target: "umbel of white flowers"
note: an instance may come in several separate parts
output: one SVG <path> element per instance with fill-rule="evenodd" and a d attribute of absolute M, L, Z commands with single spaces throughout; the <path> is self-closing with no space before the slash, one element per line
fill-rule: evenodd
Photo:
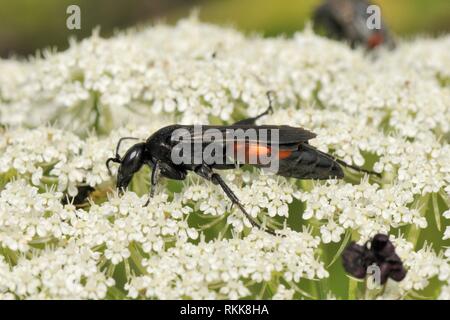
<path fill-rule="evenodd" d="M 425 288 L 442 299 L 450 299 L 450 252 L 443 241 L 449 239 L 450 157 L 450 75 L 449 36 L 400 42 L 394 51 L 377 50 L 376 59 L 362 50 L 316 36 L 308 28 L 290 38 L 248 37 L 234 30 L 198 22 L 194 17 L 172 26 L 160 25 L 126 32 L 105 40 L 95 34 L 61 53 L 47 51 L 28 61 L 0 59 L 0 298 L 86 299 L 159 298 L 228 298 L 417 298 Z M 147 208 L 148 170 L 135 176 L 128 191 L 119 198 L 114 190 L 116 166 L 109 177 L 105 164 L 120 137 L 132 136 L 144 139 L 168 123 L 200 124 L 229 123 L 265 111 L 267 90 L 274 91 L 274 112 L 260 122 L 304 127 L 319 135 L 309 143 L 348 162 L 383 173 L 381 179 L 350 174 L 342 181 L 315 182 L 291 180 L 250 170 L 229 171 L 221 173 L 253 218 L 281 232 L 275 237 L 255 229 L 215 186 L 191 177 L 183 183 L 168 183 L 158 191 Z M 388 280 L 382 290 L 366 290 L 366 296 L 359 295 L 366 283 L 357 283 L 334 268 L 341 250 L 351 241 L 361 244 L 378 233 L 388 234 L 408 274 L 400 283 Z M 349 290 L 345 293 L 329 291 L 329 281 L 338 281 Z M 82 190 L 91 190 L 90 199 L 73 199 Z"/>

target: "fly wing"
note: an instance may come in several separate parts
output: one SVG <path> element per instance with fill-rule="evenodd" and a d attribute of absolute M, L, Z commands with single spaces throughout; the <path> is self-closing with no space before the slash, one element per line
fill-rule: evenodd
<path fill-rule="evenodd" d="M 181 139 L 175 142 L 192 143 L 202 142 L 204 144 L 208 144 L 212 142 L 225 144 L 231 142 L 264 143 L 268 145 L 285 145 L 298 144 L 307 141 L 316 137 L 316 134 L 299 127 L 268 125 L 254 126 L 256 125 L 232 125 L 228 126 L 203 126 L 199 127 L 191 126 L 182 126 L 186 133 Z"/>

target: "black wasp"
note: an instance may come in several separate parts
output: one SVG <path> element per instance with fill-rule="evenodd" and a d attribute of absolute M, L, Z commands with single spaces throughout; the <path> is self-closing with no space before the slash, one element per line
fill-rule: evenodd
<path fill-rule="evenodd" d="M 272 111 L 271 96 L 268 92 L 269 106 L 265 112 L 255 117 L 242 120 L 227 126 L 202 126 L 203 132 L 212 128 L 224 134 L 223 138 L 215 143 L 227 144 L 231 143 L 235 150 L 243 150 L 246 155 L 253 154 L 271 153 L 272 149 L 277 151 L 278 169 L 276 173 L 281 176 L 302 179 L 312 179 L 323 180 L 333 178 L 342 179 L 344 175 L 341 165 L 361 172 L 374 173 L 348 164 L 309 145 L 308 141 L 317 136 L 313 133 L 300 127 L 268 125 L 255 125 L 256 120 Z M 177 164 L 172 161 L 172 152 L 179 142 L 173 139 L 173 134 L 178 128 L 188 132 L 190 143 L 200 141 L 202 152 L 211 141 L 198 140 L 203 137 L 197 134 L 193 125 L 170 125 L 160 129 L 152 135 L 144 142 L 137 143 L 128 149 L 123 158 L 119 154 L 119 148 L 122 141 L 126 139 L 139 139 L 132 137 L 122 137 L 117 144 L 115 157 L 107 160 L 106 165 L 111 175 L 109 166 L 110 162 L 120 163 L 117 176 L 117 188 L 121 191 L 127 187 L 135 173 L 144 165 L 148 165 L 152 170 L 149 200 L 153 195 L 160 176 L 177 180 L 184 180 L 189 170 L 204 178 L 221 187 L 232 203 L 238 207 L 254 226 L 260 227 L 247 212 L 235 194 L 231 189 L 214 169 L 235 169 L 241 164 L 248 164 L 248 162 L 237 162 L 227 163 L 226 161 L 210 163 L 197 163 L 193 161 Z M 243 139 L 234 137 L 230 142 L 225 134 L 231 130 L 248 130 L 246 129 L 267 130 L 278 130 L 278 139 L 276 145 L 267 138 L 259 137 L 250 141 L 247 137 Z M 264 167 L 263 165 L 253 164 L 258 167 Z"/>

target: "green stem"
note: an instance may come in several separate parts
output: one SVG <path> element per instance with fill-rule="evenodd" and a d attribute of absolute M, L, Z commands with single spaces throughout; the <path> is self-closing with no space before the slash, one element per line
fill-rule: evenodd
<path fill-rule="evenodd" d="M 124 262 L 125 276 L 127 281 L 129 280 L 131 276 L 131 272 L 130 268 L 129 261 L 128 259 L 125 259 Z"/>
<path fill-rule="evenodd" d="M 317 300 L 318 298 L 308 293 L 300 288 L 292 281 L 287 283 L 289 284 L 289 286 L 297 292 L 306 297 L 310 299 Z"/>
<path fill-rule="evenodd" d="M 143 258 L 142 258 L 137 249 L 137 248 L 134 247 L 136 246 L 130 245 L 129 249 L 130 251 L 130 257 L 133 262 L 141 274 L 147 274 L 147 269 L 142 266 L 141 262 Z"/>
<path fill-rule="evenodd" d="M 310 285 L 311 295 L 315 297 L 317 298 L 315 299 L 321 299 L 321 298 L 318 287 L 318 281 L 312 280 L 311 279 Z"/>
<path fill-rule="evenodd" d="M 226 223 L 225 225 L 219 233 L 217 238 L 219 242 L 221 240 L 222 240 L 225 236 L 230 226 L 230 224 Z"/>
<path fill-rule="evenodd" d="M 319 278 L 316 284 L 316 289 L 318 293 L 318 298 L 322 300 L 326 300 L 329 290 L 329 279 L 330 278 L 327 277 L 320 279 Z M 320 246 L 320 254 L 324 263 L 328 260 L 328 253 L 327 248 L 325 244 L 321 243 Z"/>
<path fill-rule="evenodd" d="M 355 300 L 357 299 L 358 281 L 350 277 L 349 276 L 349 281 L 348 298 L 350 300 Z"/>
<path fill-rule="evenodd" d="M 348 292 L 348 299 L 351 300 L 356 300 L 357 298 L 358 285 L 358 281 L 355 279 L 351 277 L 349 277 Z M 351 240 L 355 241 L 357 239 L 358 235 L 356 231 L 353 231 L 351 235 Z"/>
<path fill-rule="evenodd" d="M 208 288 L 212 290 L 217 290 L 224 286 L 224 283 L 221 281 L 218 282 L 209 284 L 208 283 Z"/>
<path fill-rule="evenodd" d="M 339 258 L 340 258 L 342 253 L 349 242 L 351 237 L 351 233 L 350 230 L 347 230 L 343 240 L 340 246 L 334 256 L 332 260 L 328 265 L 327 268 L 331 267 L 337 260 Z"/>
<path fill-rule="evenodd" d="M 4 248 L 3 250 L 3 254 L 10 265 L 16 265 L 19 257 L 17 253 L 8 248 Z"/>
<path fill-rule="evenodd" d="M 220 216 L 214 220 L 206 224 L 203 225 L 198 229 L 202 230 L 202 231 L 210 228 L 221 222 L 226 216 L 227 215 L 224 215 Z"/>
<path fill-rule="evenodd" d="M 432 196 L 432 202 L 434 214 L 436 222 L 437 229 L 440 231 L 441 231 L 441 216 L 439 210 L 437 195 L 437 193 L 432 193 L 431 198 Z"/>
<path fill-rule="evenodd" d="M 448 207 L 450 207 L 450 198 L 447 194 L 442 188 L 439 192 L 440 197 L 443 199 L 447 206 Z"/>
<path fill-rule="evenodd" d="M 264 281 L 261 287 L 261 289 L 256 299 L 258 300 L 262 300 L 264 295 L 265 290 L 266 290 L 267 283 L 268 282 Z"/>
<path fill-rule="evenodd" d="M 55 177 L 43 176 L 42 175 L 41 180 L 42 182 L 46 184 L 53 184 L 58 183 L 58 178 Z"/>
<path fill-rule="evenodd" d="M 93 95 L 93 108 L 95 113 L 94 128 L 97 133 L 99 133 L 100 129 L 99 123 L 100 125 L 100 113 L 98 101 L 98 95 L 99 94 L 95 93 Z"/>
<path fill-rule="evenodd" d="M 418 242 L 420 235 L 421 229 L 414 225 L 412 225 L 408 233 L 407 240 L 413 244 L 414 248 L 415 248 Z M 426 213 L 428 208 L 427 207 L 428 201 L 429 203 L 430 194 L 426 194 L 425 196 L 419 198 L 417 202 L 417 204 L 421 216 L 425 216 Z"/>
<path fill-rule="evenodd" d="M 112 264 L 108 265 L 106 273 L 107 276 L 112 278 L 114 274 L 115 268 L 116 266 L 115 265 L 111 263 Z"/>
<path fill-rule="evenodd" d="M 301 180 L 300 183 L 301 186 L 304 191 L 309 191 L 313 190 L 314 186 L 314 185 L 313 181 L 307 180 Z"/>
<path fill-rule="evenodd" d="M 368 281 L 370 281 L 367 276 L 366 279 L 364 283 L 364 288 L 363 292 L 364 300 L 368 300 L 370 299 L 370 295 L 369 294 L 370 290 L 368 288 Z"/>

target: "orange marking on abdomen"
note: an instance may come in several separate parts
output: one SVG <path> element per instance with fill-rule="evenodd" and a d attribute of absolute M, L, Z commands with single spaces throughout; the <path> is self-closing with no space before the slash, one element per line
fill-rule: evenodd
<path fill-rule="evenodd" d="M 267 157 L 271 155 L 272 149 L 270 146 L 253 143 L 234 143 L 234 155 L 236 158 L 238 154 L 243 155 L 245 155 L 245 163 L 249 163 L 251 158 L 257 160 L 260 156 Z M 278 150 L 278 157 L 280 160 L 284 159 L 288 157 L 292 154 L 292 150 Z"/>
<path fill-rule="evenodd" d="M 279 159 L 281 160 L 287 158 L 292 154 L 292 150 L 279 150 Z"/>

